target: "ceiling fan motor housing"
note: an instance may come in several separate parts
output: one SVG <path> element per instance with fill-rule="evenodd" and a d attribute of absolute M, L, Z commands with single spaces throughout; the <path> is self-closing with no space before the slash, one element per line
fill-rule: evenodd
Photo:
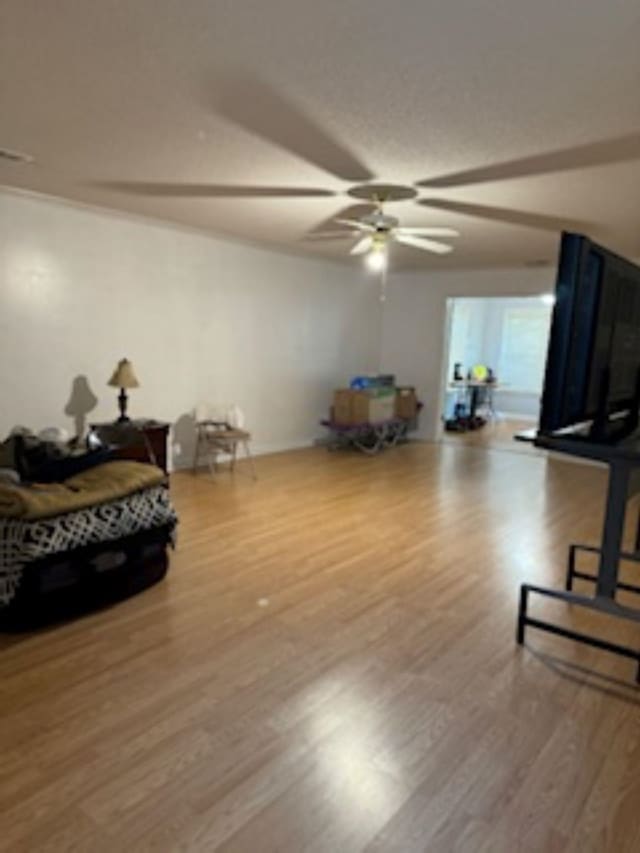
<path fill-rule="evenodd" d="M 399 221 L 397 218 L 386 215 L 378 210 L 363 217 L 362 221 L 370 225 L 378 231 L 381 232 L 388 232 L 399 225 Z"/>

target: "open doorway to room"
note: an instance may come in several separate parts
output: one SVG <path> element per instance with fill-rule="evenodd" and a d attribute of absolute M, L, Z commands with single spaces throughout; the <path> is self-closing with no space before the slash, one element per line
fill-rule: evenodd
<path fill-rule="evenodd" d="M 528 297 L 507 297 L 455 298 L 448 300 L 448 358 L 442 410 L 444 428 L 443 440 L 453 443 L 516 449 L 515 433 L 533 427 L 538 420 L 553 302 L 552 294 Z"/>

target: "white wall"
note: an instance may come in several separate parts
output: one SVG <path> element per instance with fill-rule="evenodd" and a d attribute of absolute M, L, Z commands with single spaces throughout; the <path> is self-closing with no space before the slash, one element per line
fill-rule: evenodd
<path fill-rule="evenodd" d="M 177 465 L 190 463 L 192 429 L 191 414 L 198 399 L 235 403 L 245 410 L 257 452 L 309 444 L 321 432 L 317 420 L 327 412 L 333 387 L 346 381 L 352 374 L 376 370 L 379 355 L 377 286 L 356 268 L 292 256 L 225 241 L 138 218 L 92 210 L 47 199 L 2 190 L 0 206 L 0 437 L 18 423 L 37 429 L 47 425 L 73 427 L 73 419 L 65 412 L 74 378 L 84 375 L 98 400 L 88 419 L 114 419 L 117 391 L 105 385 L 119 357 L 131 358 L 142 386 L 130 393 L 130 414 L 178 422 L 176 433 L 183 452 L 175 458 Z"/>
<path fill-rule="evenodd" d="M 396 274 L 389 278 L 383 325 L 382 357 L 384 369 L 402 378 L 403 383 L 415 385 L 426 407 L 422 411 L 420 434 L 422 438 L 433 439 L 439 437 L 441 426 L 440 420 L 447 363 L 445 348 L 445 331 L 447 320 L 447 300 L 453 297 L 510 296 L 536 295 L 553 291 L 555 284 L 555 268 L 509 269 Z"/>

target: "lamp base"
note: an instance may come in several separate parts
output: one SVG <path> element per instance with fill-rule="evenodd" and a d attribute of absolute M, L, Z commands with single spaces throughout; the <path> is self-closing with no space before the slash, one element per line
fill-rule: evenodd
<path fill-rule="evenodd" d="M 127 411 L 128 397 L 124 388 L 121 388 L 118 397 L 118 403 L 120 411 L 120 415 L 118 419 L 117 418 L 117 423 L 124 423 L 130 421 L 130 419 L 127 415 Z"/>

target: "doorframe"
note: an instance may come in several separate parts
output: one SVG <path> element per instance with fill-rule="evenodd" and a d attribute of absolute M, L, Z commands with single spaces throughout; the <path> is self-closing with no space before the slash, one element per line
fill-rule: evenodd
<path fill-rule="evenodd" d="M 449 379 L 448 374 L 454 303 L 460 300 L 533 300 L 540 299 L 544 296 L 545 292 L 513 294 L 515 293 L 473 295 L 467 294 L 446 296 L 445 309 L 443 343 L 441 354 L 438 406 L 434 428 L 434 441 L 442 442 L 445 434 L 443 418 L 443 408 Z M 521 420 L 530 420 L 523 416 Z M 537 423 L 537 418 L 531 421 Z"/>

